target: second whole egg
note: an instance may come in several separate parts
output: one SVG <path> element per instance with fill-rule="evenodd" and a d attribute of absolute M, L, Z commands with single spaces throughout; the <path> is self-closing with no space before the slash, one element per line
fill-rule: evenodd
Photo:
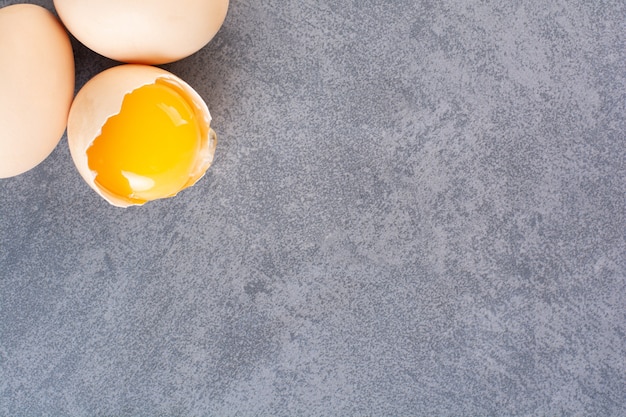
<path fill-rule="evenodd" d="M 208 43 L 215 35 L 224 21 L 227 12 L 229 0 L 93 0 L 54 0 L 54 4 L 59 16 L 70 32 L 82 43 L 96 52 L 109 58 L 123 62 L 149 64 L 162 64 L 179 60 L 196 52 Z"/>

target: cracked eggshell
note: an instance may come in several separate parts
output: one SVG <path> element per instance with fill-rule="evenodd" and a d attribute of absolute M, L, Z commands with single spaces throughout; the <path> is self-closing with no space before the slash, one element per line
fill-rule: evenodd
<path fill-rule="evenodd" d="M 50 155 L 62 137 L 66 124 L 68 114 L 74 93 L 74 59 L 69 36 L 59 21 L 47 10 L 40 6 L 29 4 L 17 4 L 0 8 L 0 178 L 12 177 L 32 169 Z"/>
<path fill-rule="evenodd" d="M 229 0 L 96 0 L 55 0 L 54 5 L 61 19 L 72 34 L 82 43 L 99 54 L 123 62 L 149 64 L 162 64 L 181 59 L 198 51 L 214 37 L 224 22 L 229 4 Z"/>
<path fill-rule="evenodd" d="M 164 82 L 182 92 L 194 109 L 199 119 L 203 121 L 201 135 L 201 148 L 197 155 L 195 167 L 188 183 L 183 186 L 180 191 L 194 184 L 203 177 L 213 160 L 217 139 L 210 127 L 211 117 L 206 104 L 196 91 L 180 78 L 169 72 L 159 68 L 145 65 L 128 64 L 110 68 L 100 73 L 86 83 L 77 94 L 70 109 L 67 127 L 68 144 L 71 155 L 79 173 L 91 188 L 112 205 L 120 207 L 144 204 L 130 202 L 99 187 L 95 181 L 96 174 L 88 166 L 87 150 L 96 138 L 101 134 L 101 130 L 109 118 L 116 115 L 120 112 L 125 95 L 143 86 L 160 82 Z"/>

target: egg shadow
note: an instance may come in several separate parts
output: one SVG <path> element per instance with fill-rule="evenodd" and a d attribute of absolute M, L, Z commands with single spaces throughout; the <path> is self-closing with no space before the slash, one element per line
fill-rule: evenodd
<path fill-rule="evenodd" d="M 105 57 L 93 51 L 84 45 L 73 36 L 74 35 L 69 34 L 74 53 L 75 65 L 75 95 L 85 84 L 85 83 L 96 75 L 105 70 L 121 63 Z"/>
<path fill-rule="evenodd" d="M 194 88 L 207 104 L 215 124 L 220 125 L 230 119 L 230 109 L 240 108 L 242 95 L 234 91 L 237 80 L 240 76 L 240 68 L 234 67 L 235 62 L 228 58 L 238 42 L 236 30 L 229 25 L 229 14 L 226 18 L 224 24 L 213 39 L 199 51 L 184 59 L 159 66 L 162 68 L 178 76 Z M 227 126 L 220 126 L 221 132 Z"/>

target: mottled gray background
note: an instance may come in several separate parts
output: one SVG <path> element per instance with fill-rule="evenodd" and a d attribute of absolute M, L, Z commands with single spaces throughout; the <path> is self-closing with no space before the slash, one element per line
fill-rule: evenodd
<path fill-rule="evenodd" d="M 176 198 L 128 209 L 110 207 L 86 186 L 73 167 L 65 137 L 48 160 L 30 172 L 0 183 L 0 416 L 626 416 L 626 122 L 626 4 L 622 1 L 536 1 L 287 0 L 233 1 L 224 27 L 209 45 L 190 58 L 165 67 L 193 85 L 209 104 L 220 140 L 214 165 L 202 181 Z M 99 71 L 115 64 L 75 44 L 78 88 Z"/>

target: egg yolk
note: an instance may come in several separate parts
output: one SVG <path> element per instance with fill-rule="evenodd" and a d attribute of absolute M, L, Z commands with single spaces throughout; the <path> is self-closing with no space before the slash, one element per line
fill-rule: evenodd
<path fill-rule="evenodd" d="M 172 196 L 186 186 L 190 179 L 201 144 L 200 123 L 191 105 L 178 90 L 166 83 L 158 81 L 154 84 L 142 86 L 125 96 L 119 113 L 109 118 L 102 128 L 101 133 L 87 150 L 88 166 L 96 174 L 95 181 L 100 187 L 115 195 L 136 203 Z"/>

